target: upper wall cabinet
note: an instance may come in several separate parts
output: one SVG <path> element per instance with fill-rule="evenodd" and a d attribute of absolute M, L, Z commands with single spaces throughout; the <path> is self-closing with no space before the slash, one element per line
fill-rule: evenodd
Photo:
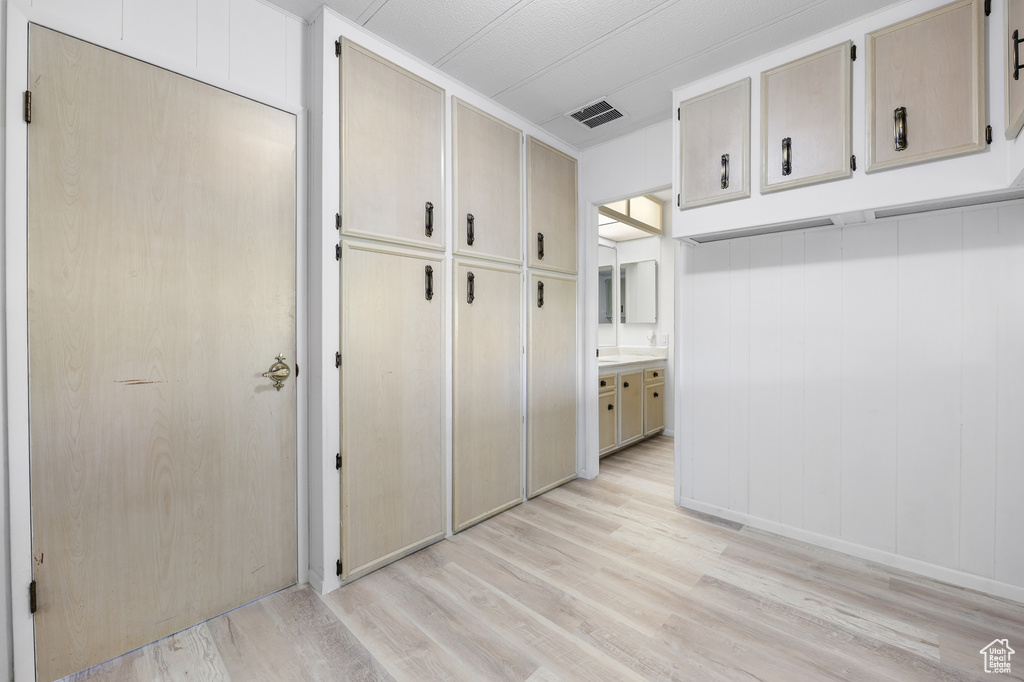
<path fill-rule="evenodd" d="M 349 41 L 342 38 L 340 79 L 341 201 L 342 230 L 344 234 L 428 248 L 444 249 L 444 195 L 445 95 L 442 89 Z"/>
<path fill-rule="evenodd" d="M 577 165 L 576 160 L 533 138 L 527 137 L 527 164 L 528 242 L 528 266 L 573 274 L 577 273 Z"/>
<path fill-rule="evenodd" d="M 517 129 L 453 97 L 453 167 L 456 253 L 522 264 L 521 222 L 522 188 L 521 174 L 522 162 L 522 132 Z"/>
<path fill-rule="evenodd" d="M 866 98 L 868 172 L 979 151 L 985 146 L 984 128 L 986 121 L 984 90 L 985 85 L 984 30 L 982 0 L 960 0 L 867 35 Z"/>
<path fill-rule="evenodd" d="M 762 193 L 817 183 L 849 176 L 851 151 L 851 41 L 841 44 L 761 73 L 761 163 L 760 188 Z"/>
<path fill-rule="evenodd" d="M 750 78 L 738 82 L 683 102 L 679 111 L 681 150 L 681 188 L 680 207 L 684 209 L 750 196 L 749 169 L 750 103 Z"/>
<path fill-rule="evenodd" d="M 1005 91 L 1006 139 L 1015 139 L 1024 125 L 1024 65 L 1021 61 L 1022 42 L 1024 44 L 1024 0 L 1006 0 L 1004 16 L 1006 17 L 1005 30 L 1006 48 Z"/>

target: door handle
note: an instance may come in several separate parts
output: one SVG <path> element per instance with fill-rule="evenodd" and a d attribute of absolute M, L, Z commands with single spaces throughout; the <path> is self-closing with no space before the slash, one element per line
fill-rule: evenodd
<path fill-rule="evenodd" d="M 432 203 L 428 201 L 425 205 L 425 233 L 427 237 L 432 237 L 433 231 L 433 211 L 434 207 Z"/>
<path fill-rule="evenodd" d="M 907 112 L 906 108 L 901 106 L 894 110 L 894 141 L 895 151 L 899 152 L 907 149 L 908 144 L 907 125 Z"/>
<path fill-rule="evenodd" d="M 265 378 L 271 379 L 275 388 L 280 391 L 284 382 L 290 375 L 290 369 L 284 361 L 286 357 L 282 354 L 277 356 L 276 361 L 268 371 L 261 374 Z"/>
<path fill-rule="evenodd" d="M 729 186 L 729 154 L 723 154 L 721 157 L 721 189 L 727 189 Z"/>
<path fill-rule="evenodd" d="M 425 268 L 425 296 L 426 300 L 432 300 L 433 296 L 433 270 L 432 266 L 428 265 Z"/>
<path fill-rule="evenodd" d="M 539 232 L 538 231 L 537 238 L 537 251 L 539 260 L 544 260 L 544 234 Z"/>
<path fill-rule="evenodd" d="M 537 304 L 538 308 L 542 308 L 544 305 L 544 283 L 541 281 L 538 282 L 537 297 Z"/>
<path fill-rule="evenodd" d="M 782 176 L 789 176 L 792 172 L 792 152 L 791 147 L 792 145 L 790 137 L 787 137 L 782 140 Z"/>
<path fill-rule="evenodd" d="M 473 272 L 469 272 L 467 275 L 467 304 L 473 304 L 475 297 L 475 276 Z"/>
<path fill-rule="evenodd" d="M 467 216 L 467 245 L 472 246 L 475 241 L 475 232 L 474 223 L 475 219 L 473 214 L 469 213 Z"/>

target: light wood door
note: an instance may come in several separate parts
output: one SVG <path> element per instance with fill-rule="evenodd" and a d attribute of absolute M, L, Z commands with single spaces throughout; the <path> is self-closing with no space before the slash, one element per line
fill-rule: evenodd
<path fill-rule="evenodd" d="M 524 490 L 523 471 L 524 422 L 523 417 L 522 275 L 521 270 L 477 263 L 460 262 L 456 266 L 453 359 L 453 530 L 457 531 L 521 502 Z"/>
<path fill-rule="evenodd" d="M 444 187 L 445 101 L 443 90 L 346 39 L 342 39 L 340 78 L 341 199 L 342 233 L 427 248 L 444 249 L 445 238 Z"/>
<path fill-rule="evenodd" d="M 599 394 L 599 453 L 604 454 L 616 448 L 617 444 L 617 393 L 613 390 Z"/>
<path fill-rule="evenodd" d="M 444 446 L 444 345 L 445 277 L 442 257 L 410 251 L 390 251 L 370 245 L 345 243 L 342 255 L 342 502 L 343 578 L 348 578 L 370 570 L 445 535 L 446 508 Z"/>
<path fill-rule="evenodd" d="M 531 137 L 527 137 L 527 148 L 528 262 L 530 267 L 573 274 L 577 273 L 577 164 L 576 160 Z"/>
<path fill-rule="evenodd" d="M 1004 28 L 1005 46 L 1005 105 L 1006 135 L 1007 139 L 1015 139 L 1024 125 L 1024 60 L 1024 9 L 1024 0 L 1005 0 L 1005 12 L 1006 20 Z"/>
<path fill-rule="evenodd" d="M 981 0 L 961 0 L 866 35 L 866 87 L 868 172 L 968 153 L 984 148 L 985 102 L 984 18 Z M 897 130 L 900 126 L 904 130 L 905 149 L 898 149 Z"/>
<path fill-rule="evenodd" d="M 761 74 L 761 193 L 824 182 L 850 176 L 851 138 L 851 52 L 852 42 L 848 41 Z"/>
<path fill-rule="evenodd" d="M 30 27 L 29 59 L 33 101 L 29 139 L 29 320 L 33 574 L 39 595 L 35 626 L 38 679 L 53 680 L 131 650 L 296 582 L 296 382 L 292 376 L 278 392 L 263 376 L 280 352 L 292 367 L 295 354 L 295 283 L 294 252 L 296 127 L 294 116 L 37 26 Z"/>
<path fill-rule="evenodd" d="M 576 280 L 551 274 L 533 273 L 530 278 L 528 303 L 529 319 L 527 356 L 528 372 L 528 405 L 527 496 L 533 497 L 576 477 L 576 423 L 577 401 L 576 317 Z"/>
<path fill-rule="evenodd" d="M 453 97 L 452 103 L 453 125 L 453 169 L 456 253 L 522 264 L 522 169 L 523 139 L 521 131 Z"/>
<path fill-rule="evenodd" d="M 690 208 L 750 196 L 749 171 L 750 79 L 748 78 L 683 102 L 679 109 L 681 176 L 681 209 Z"/>
<path fill-rule="evenodd" d="M 644 435 L 648 436 L 660 430 L 664 429 L 665 420 L 664 409 L 664 399 L 665 385 L 662 383 L 645 385 L 644 392 Z"/>
<path fill-rule="evenodd" d="M 644 405 L 643 390 L 643 371 L 632 372 L 620 374 L 619 402 L 619 427 L 620 443 L 625 444 L 642 437 L 644 433 L 644 424 L 643 409 Z"/>

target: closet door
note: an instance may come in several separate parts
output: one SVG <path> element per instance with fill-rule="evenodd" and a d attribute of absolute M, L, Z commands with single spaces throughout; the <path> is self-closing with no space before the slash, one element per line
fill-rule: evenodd
<path fill-rule="evenodd" d="M 475 256 L 521 264 L 522 260 L 522 133 L 517 129 L 453 97 L 452 103 L 453 125 L 453 169 L 456 252 L 461 255 Z"/>
<path fill-rule="evenodd" d="M 444 249 L 444 190 L 445 100 L 443 90 L 347 40 L 341 39 L 341 199 L 342 233 L 427 248 Z"/>
<path fill-rule="evenodd" d="M 576 332 L 576 279 L 545 273 L 533 273 L 530 278 L 529 294 L 528 383 L 528 409 L 527 496 L 533 497 L 576 477 L 576 423 L 577 401 Z"/>
<path fill-rule="evenodd" d="M 576 160 L 528 136 L 527 143 L 528 262 L 531 267 L 573 274 L 577 273 L 577 165 Z"/>
<path fill-rule="evenodd" d="M 444 536 L 446 515 L 444 440 L 444 335 L 445 277 L 441 256 L 345 242 L 342 254 L 342 540 L 343 579 L 364 573 Z"/>
<path fill-rule="evenodd" d="M 453 451 L 453 530 L 458 531 L 521 502 L 523 495 L 523 394 L 522 383 L 523 353 L 521 327 L 522 275 L 520 270 L 496 265 L 462 262 L 456 264 L 455 299 Z"/>

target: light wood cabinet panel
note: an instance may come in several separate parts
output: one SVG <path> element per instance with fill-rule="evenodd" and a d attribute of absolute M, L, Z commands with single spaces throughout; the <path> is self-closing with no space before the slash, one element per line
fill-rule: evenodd
<path fill-rule="evenodd" d="M 527 361 L 528 371 L 528 405 L 527 496 L 533 497 L 576 477 L 577 362 L 576 357 L 576 279 L 552 274 L 534 273 L 530 276 Z"/>
<path fill-rule="evenodd" d="M 985 75 L 983 10 L 981 0 L 961 0 L 866 35 L 867 171 L 873 171 L 969 153 L 984 148 L 985 107 L 984 94 Z"/>
<path fill-rule="evenodd" d="M 341 194 L 342 233 L 427 248 L 443 249 L 445 232 L 444 180 L 445 120 L 444 90 L 347 40 L 342 38 L 340 78 Z"/>
<path fill-rule="evenodd" d="M 345 242 L 342 255 L 342 457 L 343 471 L 342 512 L 343 579 L 364 573 L 446 534 L 444 431 L 444 345 L 445 275 L 441 256 Z"/>
<path fill-rule="evenodd" d="M 477 263 L 458 262 L 456 266 L 453 365 L 453 529 L 457 531 L 521 502 L 523 495 L 523 392 L 522 383 L 523 353 L 521 327 L 522 275 L 521 270 Z"/>
<path fill-rule="evenodd" d="M 599 376 L 599 392 L 602 393 L 609 390 L 614 390 L 617 386 L 617 374 L 609 374 Z"/>
<path fill-rule="evenodd" d="M 453 169 L 456 253 L 522 264 L 522 173 L 523 137 L 521 131 L 453 97 L 452 104 L 453 128 Z"/>
<path fill-rule="evenodd" d="M 1024 64 L 1021 60 L 1024 54 L 1024 0 L 1006 0 L 1004 15 L 1006 19 L 1004 28 L 1005 46 L 1005 107 L 1006 135 L 1007 139 L 1015 139 L 1024 125 Z"/>
<path fill-rule="evenodd" d="M 665 383 L 645 384 L 644 391 L 644 436 L 649 436 L 659 431 L 664 429 L 665 422 L 664 407 L 664 399 Z"/>
<path fill-rule="evenodd" d="M 615 449 L 618 443 L 617 432 L 617 395 L 615 389 L 599 394 L 599 444 L 600 454 L 604 454 Z"/>
<path fill-rule="evenodd" d="M 531 137 L 527 137 L 528 262 L 530 267 L 573 274 L 577 273 L 577 164 L 576 160 Z"/>
<path fill-rule="evenodd" d="M 740 81 L 683 102 L 679 109 L 681 176 L 681 208 L 685 209 L 750 196 L 749 171 L 750 97 L 750 78 Z"/>
<path fill-rule="evenodd" d="M 850 176 L 851 120 L 851 41 L 841 44 L 786 64 L 761 74 L 761 164 L 760 185 L 762 193 L 808 185 Z"/>
<path fill-rule="evenodd" d="M 625 445 L 632 441 L 640 438 L 644 435 L 643 396 L 643 371 L 624 373 L 620 374 L 619 403 L 619 424 L 620 444 Z"/>

